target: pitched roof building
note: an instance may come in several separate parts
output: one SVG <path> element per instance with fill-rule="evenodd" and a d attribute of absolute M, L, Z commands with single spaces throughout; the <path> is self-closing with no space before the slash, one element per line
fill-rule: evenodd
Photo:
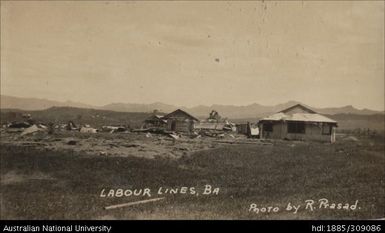
<path fill-rule="evenodd" d="M 168 114 L 163 117 L 164 120 L 167 120 L 167 130 L 171 131 L 180 132 L 192 132 L 194 128 L 194 124 L 199 121 L 197 118 L 186 112 L 180 109 L 175 110 L 175 111 Z"/>
<path fill-rule="evenodd" d="M 298 104 L 291 107 L 269 116 L 262 119 L 258 122 L 260 130 L 260 137 L 263 138 L 279 139 L 300 140 L 309 140 L 333 142 L 335 141 L 335 129 L 337 126 L 337 122 L 310 109 L 302 105 Z"/>

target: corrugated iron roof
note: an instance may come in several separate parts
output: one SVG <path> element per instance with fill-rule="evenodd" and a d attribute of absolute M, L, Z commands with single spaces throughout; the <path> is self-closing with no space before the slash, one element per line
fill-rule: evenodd
<path fill-rule="evenodd" d="M 199 122 L 199 119 L 198 119 L 190 114 L 180 109 L 178 109 L 164 116 L 163 119 L 167 119 L 171 117 L 175 114 L 181 113 L 185 115 L 191 119 L 192 119 Z"/>
<path fill-rule="evenodd" d="M 296 121 L 315 122 L 338 123 L 336 121 L 324 116 L 317 113 L 300 113 L 286 114 L 282 112 L 279 112 L 264 118 L 260 120 L 263 121 L 282 121 L 280 120 L 287 121 Z"/>
<path fill-rule="evenodd" d="M 264 118 L 259 121 L 295 121 L 314 122 L 337 123 L 336 121 L 317 113 L 309 108 L 299 104 L 293 106 L 274 114 Z M 295 109 L 300 109 L 304 111 L 305 112 L 295 112 Z"/>
<path fill-rule="evenodd" d="M 308 107 L 301 104 L 297 104 L 295 105 L 290 107 L 279 112 L 287 113 L 294 109 L 299 108 L 309 113 L 317 113 Z"/>

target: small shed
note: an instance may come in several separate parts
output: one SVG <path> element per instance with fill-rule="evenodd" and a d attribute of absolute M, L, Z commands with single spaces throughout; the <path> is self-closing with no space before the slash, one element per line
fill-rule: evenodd
<path fill-rule="evenodd" d="M 260 138 L 273 139 L 305 140 L 321 141 L 326 142 L 335 142 L 335 130 L 337 126 L 337 122 L 310 109 L 300 104 L 298 104 L 262 119 L 258 122 L 260 133 Z"/>
<path fill-rule="evenodd" d="M 178 109 L 164 116 L 163 119 L 167 121 L 167 130 L 177 132 L 186 132 L 191 133 L 194 129 L 194 124 L 200 121 L 195 117 L 188 113 L 180 109 Z"/>
<path fill-rule="evenodd" d="M 248 122 L 247 123 L 243 123 L 239 124 L 236 125 L 236 129 L 237 133 L 247 135 L 249 137 L 258 137 L 259 135 L 259 129 L 257 124 Z"/>
<path fill-rule="evenodd" d="M 249 123 L 240 123 L 236 124 L 236 132 L 240 134 L 244 134 L 247 135 L 249 131 Z"/>

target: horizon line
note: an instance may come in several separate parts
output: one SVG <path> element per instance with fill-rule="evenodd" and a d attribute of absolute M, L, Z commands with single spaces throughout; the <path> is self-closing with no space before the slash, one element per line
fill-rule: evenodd
<path fill-rule="evenodd" d="M 385 112 L 385 105 L 383 109 L 374 109 L 365 107 L 361 108 L 357 107 L 352 104 L 348 104 L 340 106 L 329 106 L 325 107 L 313 106 L 298 100 L 288 100 L 288 101 L 275 104 L 268 105 L 254 102 L 247 104 L 224 104 L 214 103 L 206 105 L 204 104 L 199 104 L 190 106 L 186 106 L 177 104 L 172 104 L 159 101 L 152 102 L 148 103 L 118 102 L 111 102 L 107 104 L 97 105 L 87 103 L 80 101 L 68 100 L 57 100 L 39 97 L 26 97 L 22 96 L 8 95 L 0 94 L 0 97 L 4 96 L 9 97 L 17 98 L 32 99 L 59 102 L 63 103 L 70 102 L 84 105 L 88 105 L 94 108 L 103 107 L 107 105 L 116 104 L 135 104 L 140 105 L 163 104 L 168 105 L 179 108 L 187 108 L 189 109 L 203 106 L 206 107 L 211 107 L 215 105 L 226 106 L 245 107 L 256 104 L 265 107 L 271 107 L 279 105 L 286 104 L 290 102 L 295 102 L 306 106 L 312 108 L 320 109 L 331 108 L 337 108 L 352 107 L 358 110 L 367 110 L 381 112 Z M 72 106 L 67 106 L 70 107 Z"/>

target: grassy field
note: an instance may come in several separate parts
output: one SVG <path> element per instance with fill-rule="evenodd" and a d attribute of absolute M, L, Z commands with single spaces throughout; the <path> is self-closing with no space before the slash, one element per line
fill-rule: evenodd
<path fill-rule="evenodd" d="M 385 177 L 384 136 L 356 138 L 346 135 L 333 144 L 281 141 L 274 142 L 270 145 L 253 144 L 241 145 L 229 145 L 197 152 L 174 159 L 157 157 L 149 159 L 133 157 L 112 157 L 84 154 L 70 150 L 52 151 L 32 146 L 1 145 L 1 213 L 1 219 L 375 219 L 384 217 L 384 181 Z M 118 189 L 130 189 L 150 188 L 154 193 L 151 198 L 166 197 L 160 201 L 116 209 L 104 210 L 105 206 L 146 199 L 150 197 L 100 197 L 101 190 Z M 326 197 L 330 202 L 354 204 L 357 199 L 359 207 L 355 210 L 319 209 L 312 211 L 302 208 L 295 214 L 284 209 L 288 203 L 304 206 L 305 200 L 311 199 L 316 200 Z M 160 195 L 156 194 L 158 187 L 169 188 L 182 186 L 195 187 L 199 195 L 182 194 Z M 281 209 L 275 213 L 262 213 L 250 212 L 249 207 L 253 202 L 259 207 L 277 206 Z M 219 188 L 218 195 L 203 195 L 202 191 L 206 184 Z"/>

